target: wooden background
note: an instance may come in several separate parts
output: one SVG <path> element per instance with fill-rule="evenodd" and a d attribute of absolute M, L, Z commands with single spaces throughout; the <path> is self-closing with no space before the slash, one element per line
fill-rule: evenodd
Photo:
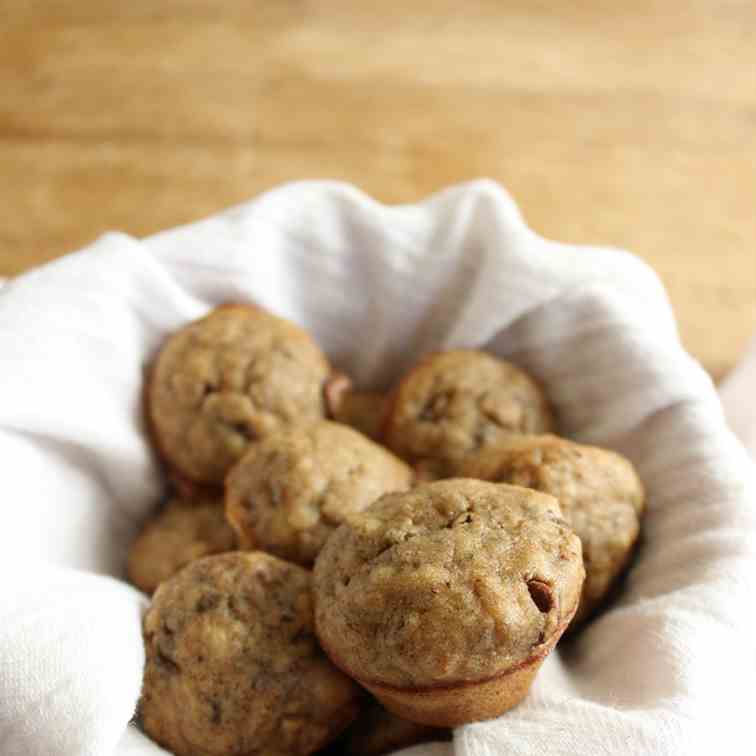
<path fill-rule="evenodd" d="M 538 232 L 558 240 L 616 245 L 636 251 L 659 271 L 670 291 L 687 345 L 717 377 L 736 359 L 756 323 L 756 4 L 751 0 L 551 0 L 395 1 L 367 3 L 335 1 L 99 0 L 0 0 L 0 275 L 13 274 L 85 244 L 104 230 L 118 228 L 139 236 L 200 217 L 289 179 L 327 176 L 352 181 L 385 202 L 411 202 L 449 183 L 484 175 L 500 180 L 513 194 Z"/>

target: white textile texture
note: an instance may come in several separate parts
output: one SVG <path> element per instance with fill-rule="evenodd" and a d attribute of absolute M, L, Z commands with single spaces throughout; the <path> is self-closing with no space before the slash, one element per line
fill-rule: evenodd
<path fill-rule="evenodd" d="M 665 292 L 654 273 L 630 254 L 547 242 L 527 228 L 510 198 L 493 182 L 478 181 L 449 189 L 415 206 L 385 207 L 343 183 L 313 182 L 292 183 L 207 220 L 141 240 L 110 233 L 82 251 L 13 279 L 0 292 L 0 449 L 5 517 L 0 532 L 3 589 L 0 595 L 0 754 L 6 756 L 140 756 L 166 754 L 129 724 L 139 695 L 143 660 L 140 620 L 147 599 L 122 581 L 128 544 L 160 496 L 162 481 L 142 423 L 141 394 L 145 367 L 166 335 L 223 301 L 253 301 L 310 329 L 335 364 L 365 387 L 384 388 L 417 357 L 430 350 L 458 346 L 481 347 L 517 363 L 542 381 L 556 407 L 564 435 L 619 450 L 633 460 L 648 490 L 648 510 L 639 555 L 615 604 L 548 659 L 526 701 L 497 720 L 458 728 L 453 741 L 406 750 L 416 756 L 669 755 L 749 753 L 750 742 L 742 740 L 753 711 L 751 679 L 756 666 L 756 626 L 752 609 L 756 571 L 756 478 L 754 465 L 729 428 L 710 378 L 682 349 Z M 735 417 L 740 402 L 755 401 L 741 389 L 725 397 Z"/>

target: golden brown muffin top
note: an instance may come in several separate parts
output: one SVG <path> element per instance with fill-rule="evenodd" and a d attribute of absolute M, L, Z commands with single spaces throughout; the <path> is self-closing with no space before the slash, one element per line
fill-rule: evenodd
<path fill-rule="evenodd" d="M 350 428 L 335 422 L 323 421 L 312 425 L 284 429 L 251 446 L 248 452 L 231 470 L 226 483 L 226 515 L 239 535 L 240 543 L 246 547 L 255 546 L 303 565 L 311 565 L 331 532 L 351 515 L 362 510 L 386 492 L 410 488 L 413 473 L 408 466 L 391 453 Z"/>
<path fill-rule="evenodd" d="M 217 308 L 205 317 L 184 327 L 169 338 L 155 360 L 147 389 L 148 411 L 152 431 L 161 454 L 184 478 L 201 483 L 221 483 L 228 469 L 244 452 L 250 444 L 286 424 L 314 421 L 324 417 L 323 386 L 330 372 L 327 360 L 306 332 L 294 324 L 251 305 L 226 305 Z"/>
<path fill-rule="evenodd" d="M 128 560 L 128 573 L 130 581 L 146 593 L 152 593 L 162 581 L 168 578 L 189 562 L 208 555 L 229 551 L 235 549 L 236 541 L 234 532 L 226 520 L 222 499 L 211 498 L 188 501 L 173 499 L 154 517 L 146 522 L 130 549 Z"/>
<path fill-rule="evenodd" d="M 576 607 L 584 575 L 579 540 L 563 521 L 555 498 L 522 488 L 465 479 L 453 479 L 419 486 L 409 492 L 388 494 L 336 530 L 319 555 L 314 570 L 317 633 L 325 649 L 340 666 L 364 681 L 405 688 L 424 688 L 492 678 L 530 660 L 569 619 Z"/>
<path fill-rule="evenodd" d="M 422 360 L 402 378 L 391 395 L 384 428 L 384 440 L 391 449 L 411 463 L 433 468 L 437 478 L 456 474 L 459 461 L 467 454 L 478 451 L 514 433 L 539 433 L 553 429 L 553 417 L 541 388 L 523 371 L 511 364 L 484 352 L 472 350 L 455 350 L 432 354 Z"/>
<path fill-rule="evenodd" d="M 462 467 L 463 474 L 485 480 L 508 483 L 538 490 L 557 498 L 566 521 L 581 539 L 586 575 L 577 621 L 585 618 L 603 599 L 612 583 L 624 566 L 637 539 L 644 505 L 644 492 L 642 484 L 633 466 L 626 458 L 609 450 L 583 445 L 551 435 L 515 437 L 466 459 Z"/>
<path fill-rule="evenodd" d="M 147 659 L 141 704 L 142 723 L 150 736 L 179 756 L 224 756 L 231 754 L 305 755 L 314 752 L 347 725 L 356 715 L 359 692 L 355 684 L 333 666 L 322 653 L 313 634 L 310 572 L 266 554 L 234 552 L 194 561 L 158 588 L 143 624 Z"/>

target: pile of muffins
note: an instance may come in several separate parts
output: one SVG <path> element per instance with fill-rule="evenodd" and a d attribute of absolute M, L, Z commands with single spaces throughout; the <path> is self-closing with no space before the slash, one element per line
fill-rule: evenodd
<path fill-rule="evenodd" d="M 603 604 L 634 551 L 644 506 L 643 487 L 630 462 L 616 453 L 558 438 L 550 405 L 537 383 L 518 367 L 480 351 L 458 350 L 429 354 L 399 379 L 387 395 L 356 391 L 303 330 L 255 305 L 224 305 L 173 334 L 155 357 L 144 391 L 150 436 L 164 465 L 174 493 L 133 542 L 128 565 L 130 581 L 154 597 L 143 622 L 146 662 L 139 715 L 145 733 L 178 756 L 222 756 L 233 754 L 310 754 L 330 745 L 334 752 L 372 756 L 424 740 L 445 738 L 449 727 L 497 716 L 523 700 L 542 662 L 569 626 L 572 632 Z"/>

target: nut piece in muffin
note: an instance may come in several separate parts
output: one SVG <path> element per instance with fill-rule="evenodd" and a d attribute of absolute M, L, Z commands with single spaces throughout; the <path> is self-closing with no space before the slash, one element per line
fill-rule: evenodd
<path fill-rule="evenodd" d="M 526 694 L 541 663 L 556 643 L 575 613 L 584 577 L 580 541 L 564 522 L 556 498 L 520 487 L 465 479 L 453 479 L 420 485 L 408 492 L 387 494 L 363 512 L 353 516 L 333 533 L 316 560 L 314 575 L 316 631 L 321 644 L 336 665 L 356 679 L 397 716 L 428 725 L 449 726 L 495 717 L 518 703 Z"/>
<path fill-rule="evenodd" d="M 133 543 L 128 556 L 127 571 L 131 583 L 150 595 L 160 583 L 171 576 L 188 563 L 205 556 L 231 551 L 236 547 L 235 534 L 225 518 L 222 498 L 208 498 L 192 501 L 171 499 L 158 514 L 146 523 Z"/>
<path fill-rule="evenodd" d="M 231 470 L 226 480 L 226 516 L 237 532 L 241 545 L 246 548 L 257 547 L 303 565 L 311 565 L 331 532 L 351 515 L 364 509 L 386 492 L 409 489 L 412 481 L 412 470 L 390 452 L 349 427 L 333 422 L 324 422 L 282 430 L 251 446 L 248 452 Z"/>
<path fill-rule="evenodd" d="M 356 685 L 332 665 L 319 648 L 313 632 L 310 572 L 261 552 L 234 552 L 194 561 L 160 586 L 143 621 L 146 661 L 140 710 L 145 731 L 158 743 L 178 756 L 229 756 L 233 754 L 255 754 L 299 756 L 315 752 L 340 733 L 357 715 L 361 693 Z"/>
<path fill-rule="evenodd" d="M 448 729 L 419 724 L 394 715 L 374 700 L 362 713 L 346 732 L 339 752 L 348 756 L 382 756 L 420 743 L 449 740 L 452 735 Z"/>
<path fill-rule="evenodd" d="M 307 333 L 294 324 L 252 305 L 224 305 L 178 331 L 169 338 L 155 359 L 146 391 L 148 421 L 157 449 L 168 465 L 182 478 L 197 484 L 221 485 L 228 470 L 242 455 L 251 443 L 288 424 L 315 421 L 325 416 L 323 388 L 331 370 L 326 358 Z"/>
<path fill-rule="evenodd" d="M 456 350 L 432 354 L 421 361 L 402 378 L 390 396 L 383 433 L 384 442 L 398 455 L 419 468 L 421 478 L 448 477 L 458 474 L 460 461 L 468 454 L 479 451 L 513 434 L 546 432 L 552 429 L 553 417 L 547 401 L 540 387 L 524 371 L 509 363 L 484 352 L 472 350 Z"/>
<path fill-rule="evenodd" d="M 580 605 L 575 618 L 576 624 L 588 617 L 602 602 L 617 577 L 628 562 L 639 534 L 641 517 L 644 509 L 644 489 L 634 467 L 626 458 L 609 450 L 583 445 L 550 435 L 515 438 L 468 458 L 463 466 L 463 474 L 474 478 L 523 486 L 552 495 L 558 499 L 564 518 L 581 540 L 586 574 Z"/>

